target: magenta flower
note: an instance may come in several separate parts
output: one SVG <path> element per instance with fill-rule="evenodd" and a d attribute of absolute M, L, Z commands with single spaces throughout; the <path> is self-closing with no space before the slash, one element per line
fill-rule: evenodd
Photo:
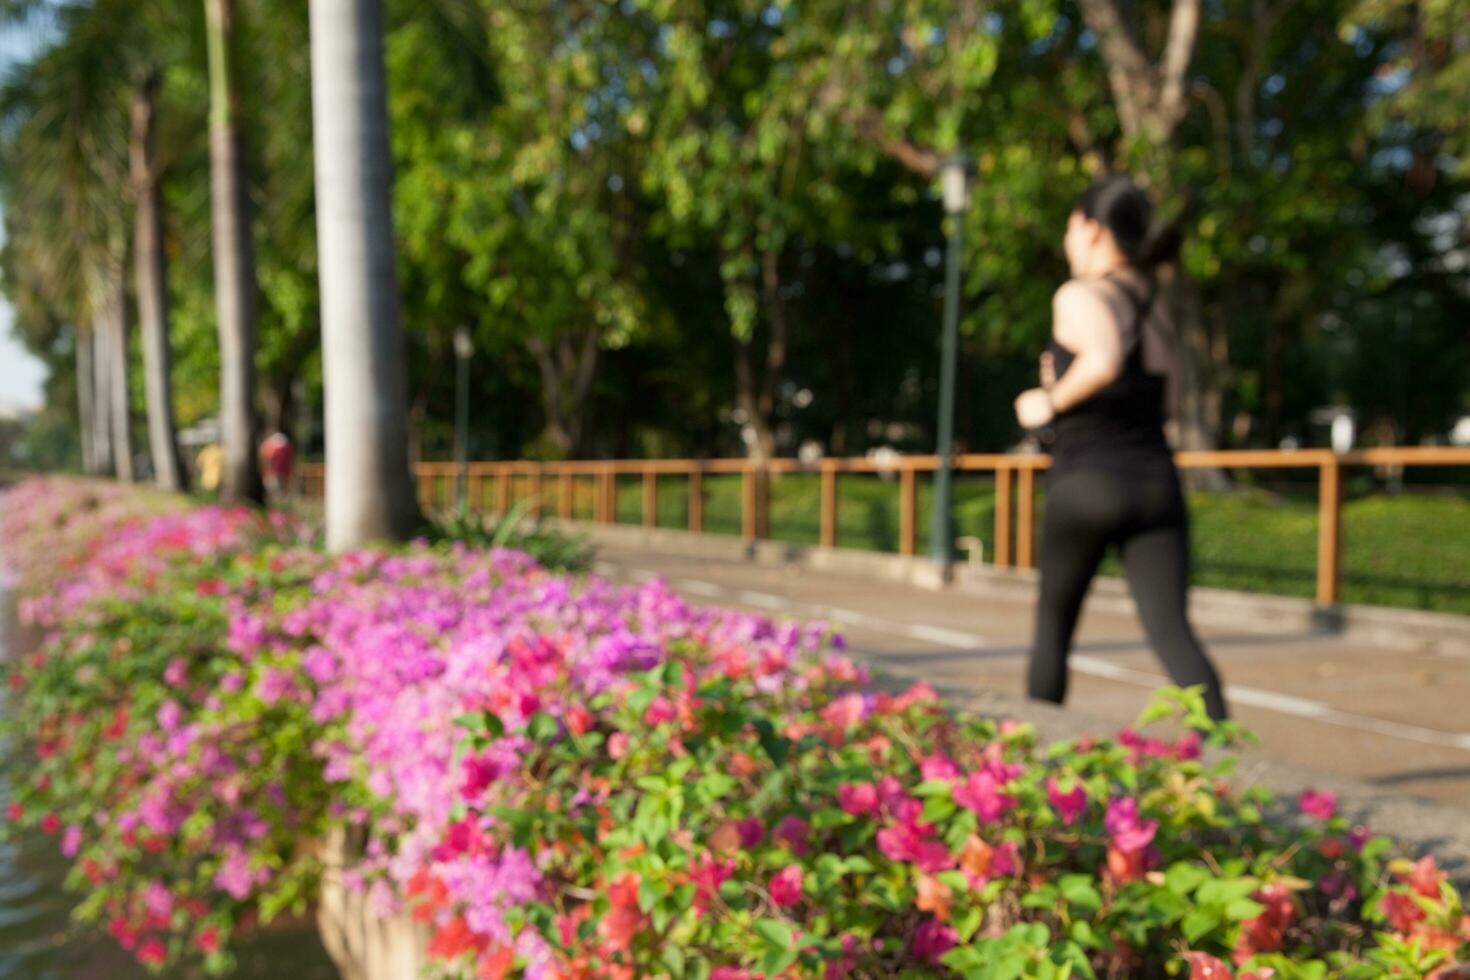
<path fill-rule="evenodd" d="M 1137 799 L 1129 797 L 1112 800 L 1109 804 L 1105 817 L 1105 826 L 1116 847 L 1124 853 L 1134 853 L 1142 851 L 1150 845 L 1157 831 L 1158 824 L 1156 820 L 1140 821 Z"/>
<path fill-rule="evenodd" d="M 73 857 L 79 852 L 83 837 L 81 826 L 73 825 L 67 827 L 62 836 L 60 846 L 62 854 L 68 858 Z"/>
<path fill-rule="evenodd" d="M 1337 798 L 1335 794 L 1329 791 L 1319 792 L 1309 788 L 1303 791 L 1298 798 L 1298 804 L 1301 811 L 1306 815 L 1325 821 L 1330 820 L 1336 814 Z"/>
<path fill-rule="evenodd" d="M 809 850 L 808 838 L 810 833 L 810 826 L 807 821 L 794 815 L 787 815 L 779 824 L 774 832 L 774 838 L 786 844 L 797 856 L 804 856 Z"/>
<path fill-rule="evenodd" d="M 846 812 L 853 815 L 862 815 L 876 812 L 879 804 L 877 788 L 871 783 L 843 784 L 838 788 L 839 806 Z"/>
<path fill-rule="evenodd" d="M 756 817 L 749 817 L 737 822 L 737 827 L 742 847 L 747 850 L 757 847 L 765 838 L 765 829 L 760 819 Z"/>
<path fill-rule="evenodd" d="M 1000 791 L 1000 784 L 988 769 L 970 773 L 966 781 L 953 789 L 952 796 L 955 803 L 975 812 L 983 822 L 988 823 L 998 820 L 1017 805 L 1015 798 Z"/>
<path fill-rule="evenodd" d="M 921 760 L 920 767 L 922 777 L 926 780 L 950 780 L 959 778 L 959 770 L 953 761 L 944 755 L 932 755 Z"/>
<path fill-rule="evenodd" d="M 1085 789 L 1080 781 L 1074 781 L 1073 788 L 1069 791 L 1063 793 L 1057 780 L 1054 776 L 1047 779 L 1047 792 L 1048 800 L 1057 812 L 1064 825 L 1071 827 L 1087 807 L 1087 797 Z"/>
<path fill-rule="evenodd" d="M 786 867 L 771 878 L 769 885 L 769 889 L 773 902 L 779 907 L 787 907 L 797 904 L 802 898 L 802 868 L 794 864 Z"/>
<path fill-rule="evenodd" d="M 941 966 L 941 957 L 957 944 L 958 936 L 954 929 L 933 918 L 926 918 L 914 931 L 910 938 L 910 951 L 917 958 L 929 966 Z"/>

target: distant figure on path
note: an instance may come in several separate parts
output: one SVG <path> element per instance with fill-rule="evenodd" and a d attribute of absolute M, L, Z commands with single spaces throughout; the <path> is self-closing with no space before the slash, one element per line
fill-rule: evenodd
<path fill-rule="evenodd" d="M 294 461 L 294 447 L 286 434 L 278 430 L 267 437 L 260 446 L 260 457 L 262 473 L 267 491 L 273 497 L 277 497 L 289 491 L 291 473 Z"/>
<path fill-rule="evenodd" d="M 1165 404 L 1178 370 L 1173 328 L 1164 303 L 1157 303 L 1152 268 L 1177 254 L 1179 239 L 1175 229 L 1155 221 L 1148 197 L 1125 176 L 1101 180 L 1086 191 L 1069 219 L 1063 245 L 1073 278 L 1054 294 L 1052 336 L 1041 362 L 1041 386 L 1025 391 L 1014 400 L 1018 422 L 1027 429 L 1053 428 L 1054 436 L 1040 559 L 1041 584 L 1027 689 L 1031 698 L 1062 704 L 1067 690 L 1067 658 L 1086 591 L 1109 546 L 1118 548 L 1149 642 L 1178 686 L 1203 685 L 1209 714 L 1218 720 L 1227 716 L 1219 676 L 1188 622 L 1189 533 L 1185 502 L 1164 432 Z"/>
<path fill-rule="evenodd" d="M 223 454 L 221 446 L 217 442 L 206 444 L 196 456 L 196 467 L 198 474 L 198 484 L 201 490 L 208 493 L 217 492 L 222 482 Z"/>

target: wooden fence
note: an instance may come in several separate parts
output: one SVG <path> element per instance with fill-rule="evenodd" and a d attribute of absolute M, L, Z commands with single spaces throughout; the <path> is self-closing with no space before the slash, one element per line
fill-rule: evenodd
<path fill-rule="evenodd" d="M 899 480 L 899 553 L 915 556 L 918 545 L 918 477 L 936 471 L 939 457 L 914 455 L 883 461 L 861 458 L 828 458 L 809 465 L 793 459 L 777 459 L 762 468 L 745 459 L 672 459 L 539 462 L 535 461 L 477 462 L 466 464 L 467 498 L 470 508 L 504 514 L 512 506 L 514 483 L 528 485 L 515 499 L 529 498 L 533 516 L 548 511 L 570 520 L 578 481 L 592 481 L 595 521 L 606 524 L 616 523 L 616 490 L 618 477 L 639 476 L 642 481 L 642 525 L 657 525 L 657 494 L 659 477 L 682 477 L 688 480 L 688 532 L 704 533 L 704 476 L 717 474 L 741 476 L 741 535 L 749 541 L 769 538 L 769 476 L 794 472 L 820 475 L 819 542 L 824 547 L 841 547 L 837 523 L 839 478 L 842 474 L 896 474 Z M 1318 536 L 1316 600 L 1321 607 L 1337 605 L 1340 595 L 1341 515 L 1343 470 L 1366 466 L 1470 466 L 1470 448 L 1408 447 L 1361 450 L 1339 454 L 1327 450 L 1182 452 L 1175 456 L 1179 468 L 1318 470 Z M 1036 510 L 1036 474 L 1051 464 L 1046 455 L 962 454 L 952 459 L 955 473 L 993 474 L 995 486 L 993 565 L 1000 569 L 1035 566 Z M 440 502 L 449 505 L 459 467 L 453 463 L 425 462 L 415 466 L 422 501 L 432 506 L 437 486 L 445 489 Z M 301 471 L 303 493 L 319 496 L 324 493 L 324 467 L 308 463 Z"/>

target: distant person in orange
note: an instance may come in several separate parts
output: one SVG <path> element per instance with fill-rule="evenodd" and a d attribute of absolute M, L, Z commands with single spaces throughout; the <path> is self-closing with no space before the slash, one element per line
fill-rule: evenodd
<path fill-rule="evenodd" d="M 196 466 L 199 488 L 206 493 L 217 492 L 222 482 L 223 460 L 222 447 L 215 441 L 201 448 L 196 458 Z"/>
<path fill-rule="evenodd" d="M 260 447 L 260 457 L 262 474 L 268 493 L 274 497 L 281 496 L 287 493 L 290 487 L 290 478 L 294 462 L 294 448 L 288 436 L 279 430 L 266 437 Z"/>

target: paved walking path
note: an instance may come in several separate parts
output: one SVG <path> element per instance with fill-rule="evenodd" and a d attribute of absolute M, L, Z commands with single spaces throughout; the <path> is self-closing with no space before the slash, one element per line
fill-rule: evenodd
<path fill-rule="evenodd" d="M 1266 757 L 1358 779 L 1399 796 L 1416 795 L 1470 808 L 1470 659 L 1462 655 L 1370 646 L 1338 638 L 1258 630 L 1245 621 L 1227 628 L 1202 624 L 1200 632 L 1222 672 L 1234 716 L 1259 735 Z M 692 601 L 746 608 L 772 615 L 834 621 L 847 638 L 850 655 L 896 676 L 923 680 L 964 701 L 994 695 L 1010 700 L 1020 697 L 1033 611 L 1029 603 L 976 597 L 799 568 L 775 568 L 741 561 L 665 554 L 600 541 L 598 572 L 621 581 L 660 577 Z M 1165 677 L 1132 617 L 1088 610 L 1084 615 L 1074 653 L 1069 708 L 1082 724 L 1102 733 L 1132 721 Z"/>

